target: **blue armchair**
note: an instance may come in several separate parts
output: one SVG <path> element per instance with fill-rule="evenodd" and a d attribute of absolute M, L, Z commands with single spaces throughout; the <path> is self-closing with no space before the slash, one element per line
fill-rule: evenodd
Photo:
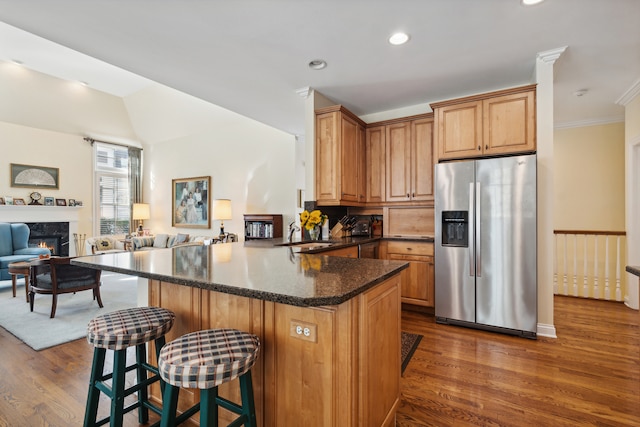
<path fill-rule="evenodd" d="M 11 278 L 8 272 L 8 265 L 15 262 L 24 261 L 39 257 L 39 255 L 50 255 L 49 249 L 43 248 L 29 248 L 28 243 L 30 231 L 27 225 L 23 223 L 0 223 L 0 280 L 7 280 Z"/>

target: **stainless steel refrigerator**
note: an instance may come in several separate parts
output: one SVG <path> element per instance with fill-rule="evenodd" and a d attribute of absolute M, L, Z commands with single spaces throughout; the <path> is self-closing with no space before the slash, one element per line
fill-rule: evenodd
<path fill-rule="evenodd" d="M 536 338 L 537 327 L 537 292 L 536 155 L 519 156 L 441 163 L 435 167 L 435 204 L 436 222 L 435 245 L 435 314 L 437 323 L 455 324 Z"/>

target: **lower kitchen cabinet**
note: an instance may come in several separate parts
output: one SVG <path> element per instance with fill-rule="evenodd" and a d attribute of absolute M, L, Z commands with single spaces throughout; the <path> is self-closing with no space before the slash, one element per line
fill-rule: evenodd
<path fill-rule="evenodd" d="M 384 241 L 381 245 L 381 258 L 391 260 L 405 261 L 409 263 L 409 268 L 402 272 L 401 298 L 402 302 L 426 307 L 434 307 L 435 303 L 434 280 L 435 282 L 434 259 L 434 250 L 433 243 L 427 242 L 417 242 L 416 241 Z"/>
<path fill-rule="evenodd" d="M 352 246 L 318 253 L 318 255 L 332 256 L 343 257 L 354 258 L 358 258 L 358 246 Z"/>

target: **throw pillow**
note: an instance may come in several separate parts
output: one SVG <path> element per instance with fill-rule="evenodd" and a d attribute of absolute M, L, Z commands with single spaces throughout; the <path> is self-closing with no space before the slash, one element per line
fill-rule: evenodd
<path fill-rule="evenodd" d="M 189 238 L 189 235 L 187 234 L 177 234 L 172 246 L 176 246 L 183 243 L 187 242 Z"/>
<path fill-rule="evenodd" d="M 113 246 L 112 241 L 109 239 L 104 238 L 102 239 L 97 239 L 95 243 L 98 251 L 110 250 L 114 249 Z"/>
<path fill-rule="evenodd" d="M 169 234 L 157 234 L 154 239 L 153 247 L 158 248 L 166 248 L 167 246 L 167 242 L 169 238 Z"/>
<path fill-rule="evenodd" d="M 154 239 L 151 237 L 133 237 L 132 240 L 134 248 L 134 250 L 144 247 L 151 247 L 154 243 Z"/>

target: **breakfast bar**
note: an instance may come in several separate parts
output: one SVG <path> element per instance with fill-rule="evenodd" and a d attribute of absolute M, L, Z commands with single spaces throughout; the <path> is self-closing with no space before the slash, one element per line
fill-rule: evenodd
<path fill-rule="evenodd" d="M 189 332 L 213 328 L 235 328 L 258 336 L 261 341 L 261 352 L 253 369 L 254 390 L 258 424 L 265 426 L 393 426 L 400 395 L 400 272 L 409 265 L 400 261 L 355 259 L 296 252 L 289 247 L 255 247 L 241 243 L 180 247 L 142 252 L 127 252 L 76 258 L 73 264 L 142 277 L 148 279 L 148 305 L 171 309 L 176 315 L 176 322 L 166 339 L 171 340 Z M 185 409 L 199 400 L 198 391 L 188 389 L 181 392 L 179 408 Z M 239 402 L 238 384 L 233 382 L 220 389 L 221 394 Z M 221 420 L 228 421 L 232 415 L 221 412 Z M 160 395 L 158 386 L 152 393 L 158 399 Z"/>

